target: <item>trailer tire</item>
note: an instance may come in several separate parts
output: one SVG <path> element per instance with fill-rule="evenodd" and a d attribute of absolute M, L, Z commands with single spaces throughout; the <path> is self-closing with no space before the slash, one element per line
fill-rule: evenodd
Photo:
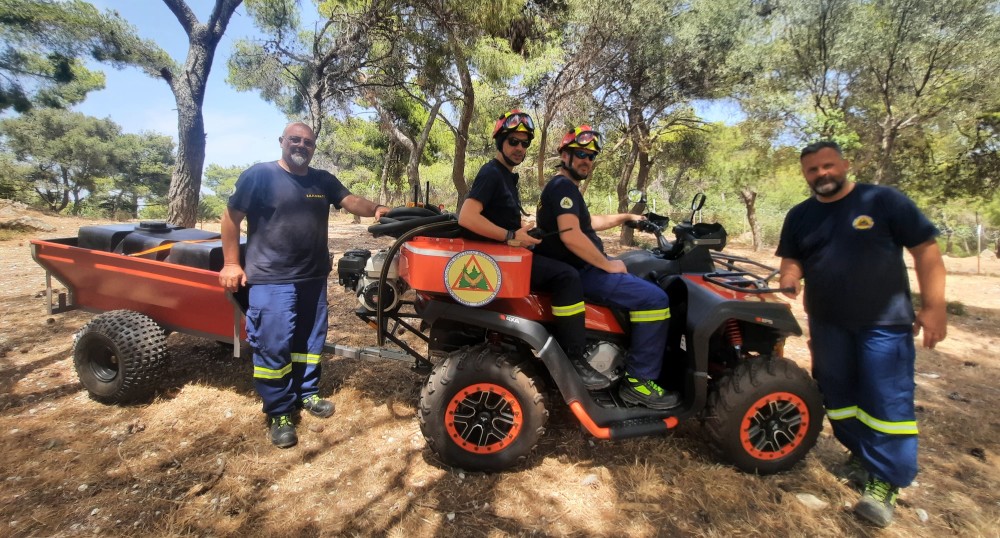
<path fill-rule="evenodd" d="M 788 359 L 761 357 L 741 363 L 732 373 L 720 380 L 710 395 L 706 416 L 706 426 L 714 441 L 727 460 L 743 471 L 765 475 L 786 471 L 802 460 L 815 444 L 821 428 L 824 414 L 821 394 L 815 381 L 804 370 Z"/>
<path fill-rule="evenodd" d="M 421 392 L 419 417 L 421 430 L 430 448 L 448 465 L 472 471 L 501 471 L 523 463 L 544 432 L 548 415 L 544 393 L 539 380 L 525 362 L 518 364 L 507 355 L 479 346 L 457 350 L 433 370 Z"/>
<path fill-rule="evenodd" d="M 166 331 L 148 316 L 129 310 L 115 310 L 98 315 L 80 330 L 75 337 L 73 353 L 75 369 L 81 382 L 94 399 L 106 403 L 126 403 L 151 397 L 158 387 L 158 383 L 166 368 Z"/>

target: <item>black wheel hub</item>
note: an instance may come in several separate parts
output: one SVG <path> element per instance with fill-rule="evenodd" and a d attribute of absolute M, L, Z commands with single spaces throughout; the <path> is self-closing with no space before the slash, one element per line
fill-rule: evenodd
<path fill-rule="evenodd" d="M 497 442 L 505 438 L 514 426 L 514 418 L 511 406 L 502 396 L 494 393 L 481 391 L 469 395 L 460 402 L 453 417 L 455 428 L 462 438 L 471 443 L 482 446 Z"/>
<path fill-rule="evenodd" d="M 765 407 L 760 408 L 752 420 L 748 433 L 750 441 L 758 450 L 767 451 L 777 451 L 795 440 L 802 418 L 796 406 L 789 402 L 779 402 L 769 402 Z"/>

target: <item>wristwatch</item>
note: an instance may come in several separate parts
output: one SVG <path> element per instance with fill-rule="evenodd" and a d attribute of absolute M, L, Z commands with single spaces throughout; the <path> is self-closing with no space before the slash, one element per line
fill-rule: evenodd
<path fill-rule="evenodd" d="M 505 241 L 505 242 L 509 242 L 515 239 L 515 230 L 507 230 Z"/>

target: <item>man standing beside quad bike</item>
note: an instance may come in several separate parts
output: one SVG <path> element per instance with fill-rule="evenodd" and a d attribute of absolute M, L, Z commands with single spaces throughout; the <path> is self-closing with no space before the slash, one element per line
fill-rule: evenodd
<path fill-rule="evenodd" d="M 910 199 L 893 189 L 875 185 L 857 184 L 848 180 L 849 164 L 836 142 L 820 141 L 801 149 L 801 170 L 814 196 L 791 209 L 786 216 L 776 254 L 782 258 L 780 282 L 788 297 L 796 298 L 805 280 L 805 308 L 809 318 L 813 372 L 822 392 L 826 411 L 837 439 L 851 452 L 844 473 L 865 490 L 854 512 L 878 527 L 891 524 L 899 488 L 908 486 L 917 474 L 917 430 L 914 401 L 914 337 L 923 328 L 923 347 L 931 348 L 946 337 L 945 269 L 935 237 L 939 232 Z M 902 251 L 904 247 L 912 254 L 921 294 L 921 309 L 915 316 Z"/>
<path fill-rule="evenodd" d="M 390 209 L 352 194 L 329 172 L 309 167 L 316 145 L 316 138 L 311 128 L 303 123 L 295 122 L 286 126 L 280 139 L 281 160 L 254 165 L 241 174 L 223 216 L 221 230 L 225 264 L 219 275 L 220 286 L 231 292 L 249 285 L 249 307 L 246 313 L 246 330 L 249 344 L 253 350 L 254 384 L 263 401 L 263 411 L 268 417 L 271 442 L 281 449 L 298 443 L 292 416 L 298 407 L 324 419 L 334 414 L 334 403 L 319 397 L 320 359 L 327 333 L 327 280 L 331 267 L 328 239 L 329 207 L 343 208 L 356 215 L 379 218 Z M 247 249 L 245 271 L 240 259 L 240 222 L 248 218 Z"/>

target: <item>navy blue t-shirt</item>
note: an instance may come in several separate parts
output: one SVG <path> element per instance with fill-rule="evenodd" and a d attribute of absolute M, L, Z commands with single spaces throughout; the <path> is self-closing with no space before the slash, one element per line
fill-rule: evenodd
<path fill-rule="evenodd" d="M 520 175 L 504 167 L 497 159 L 492 159 L 481 168 L 473 182 L 467 197 L 479 201 L 483 206 L 482 215 L 494 224 L 508 230 L 518 230 L 521 226 L 521 212 L 522 208 L 517 187 Z M 464 235 L 471 238 L 490 240 L 466 229 Z"/>
<path fill-rule="evenodd" d="M 935 237 L 939 232 L 909 198 L 893 188 L 857 183 L 844 199 L 825 204 L 812 197 L 792 208 L 786 216 L 776 255 L 801 262 L 805 279 L 805 308 L 808 314 L 822 320 L 853 327 L 907 325 L 915 319 L 902 249 L 915 247 Z"/>
<path fill-rule="evenodd" d="M 291 283 L 327 277 L 331 270 L 328 242 L 329 205 L 340 208 L 340 202 L 351 193 L 330 172 L 309 168 L 306 176 L 297 176 L 283 169 L 275 162 L 255 164 L 243 172 L 237 181 L 235 191 L 228 201 L 228 207 L 247 214 L 248 232 L 245 270 L 249 284 L 266 284 Z"/>
<path fill-rule="evenodd" d="M 603 254 L 603 243 L 592 226 L 589 210 L 578 187 L 567 177 L 558 174 L 548 182 L 541 193 L 536 220 L 537 226 L 546 232 L 554 232 L 558 230 L 558 216 L 565 214 L 572 214 L 578 217 L 582 231 Z M 586 263 L 570 251 L 563 242 L 560 234 L 552 234 L 542 239 L 541 243 L 534 248 L 534 253 L 563 261 L 578 269 L 584 267 Z"/>

